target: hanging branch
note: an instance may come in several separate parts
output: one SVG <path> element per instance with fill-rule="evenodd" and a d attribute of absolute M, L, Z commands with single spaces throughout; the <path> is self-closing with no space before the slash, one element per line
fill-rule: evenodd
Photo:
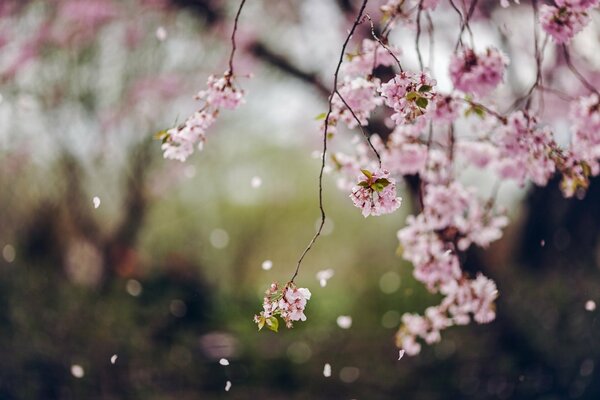
<path fill-rule="evenodd" d="M 591 92 L 596 94 L 600 96 L 600 92 L 595 87 L 595 86 L 590 83 L 577 69 L 572 62 L 567 46 L 563 44 L 563 51 L 564 57 L 568 67 L 571 71 L 586 88 Z"/>
<path fill-rule="evenodd" d="M 403 69 L 399 59 L 397 57 L 391 50 L 376 33 L 374 28 L 374 24 L 369 14 L 365 14 L 365 16 L 369 21 L 371 29 L 371 34 L 374 39 L 392 56 L 397 63 L 398 66 L 401 72 L 403 72 Z"/>
<path fill-rule="evenodd" d="M 421 22 L 421 15 L 423 8 L 423 0 L 419 2 L 417 14 L 416 18 L 417 28 L 415 39 L 415 46 L 419 64 L 420 70 L 423 70 L 424 66 L 423 64 L 422 55 L 420 49 Z"/>
<path fill-rule="evenodd" d="M 298 274 L 302 262 L 307 253 L 309 252 L 322 231 L 326 218 L 323 202 L 323 178 L 327 149 L 327 140 L 329 123 L 329 119 L 332 112 L 332 105 L 333 97 L 338 90 L 338 76 L 346 49 L 349 42 L 361 20 L 368 1 L 369 0 L 363 0 L 361 7 L 350 31 L 344 42 L 341 50 L 339 60 L 334 75 L 334 80 L 333 89 L 328 100 L 328 111 L 326 115 L 324 123 L 323 142 L 323 151 L 321 159 L 321 165 L 319 175 L 319 189 L 318 193 L 319 201 L 319 208 L 321 215 L 320 226 L 299 258 L 296 267 L 295 271 L 290 281 L 293 283 Z"/>
<path fill-rule="evenodd" d="M 471 40 L 472 41 L 473 41 L 473 37 L 472 32 L 469 25 L 469 22 L 473 14 L 478 0 L 473 0 L 470 6 L 466 16 L 462 19 L 461 26 L 459 34 L 459 38 L 455 46 L 454 52 L 458 51 L 459 44 L 462 44 L 462 35 L 465 29 L 466 28 L 469 32 Z"/>
<path fill-rule="evenodd" d="M 231 41 L 232 47 L 229 59 L 229 69 L 226 74 L 229 77 L 233 76 L 233 60 L 236 50 L 236 44 L 235 37 L 237 32 L 238 26 L 238 22 L 242 9 L 245 4 L 246 0 L 242 0 L 237 11 L 234 22 L 234 26 L 231 37 Z"/>
<path fill-rule="evenodd" d="M 346 101 L 342 96 L 340 92 L 336 88 L 335 92 L 341 100 L 345 106 L 346 106 L 357 123 L 362 133 L 376 157 L 378 161 L 379 167 L 381 167 L 381 159 L 380 155 L 371 142 L 370 137 L 365 130 L 359 119 L 355 113 Z"/>

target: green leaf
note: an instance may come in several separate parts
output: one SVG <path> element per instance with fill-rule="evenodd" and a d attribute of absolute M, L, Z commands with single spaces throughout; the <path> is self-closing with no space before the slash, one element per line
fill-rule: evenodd
<path fill-rule="evenodd" d="M 369 179 L 371 179 L 373 176 L 371 172 L 365 169 L 361 169 L 361 172 Z"/>
<path fill-rule="evenodd" d="M 375 191 L 380 192 L 384 190 L 385 186 L 381 183 L 373 183 L 371 186 L 371 188 Z"/>
<path fill-rule="evenodd" d="M 327 114 L 326 113 L 322 113 L 318 115 L 315 118 L 315 120 L 323 120 L 325 119 Z"/>
<path fill-rule="evenodd" d="M 433 89 L 432 88 L 430 85 L 422 85 L 418 90 L 420 93 L 429 92 Z"/>
<path fill-rule="evenodd" d="M 258 330 L 260 331 L 264 326 L 266 321 L 264 317 L 261 316 L 259 319 L 258 326 Z"/>
<path fill-rule="evenodd" d="M 419 96 L 417 92 L 412 91 L 408 93 L 407 92 L 406 96 L 405 96 L 408 101 L 411 101 L 417 99 Z"/>
<path fill-rule="evenodd" d="M 380 184 L 383 185 L 384 188 L 388 186 L 390 183 L 390 181 L 388 179 L 384 178 L 380 178 L 375 181 L 376 184 Z"/>
<path fill-rule="evenodd" d="M 279 321 L 275 316 L 271 316 L 266 322 L 267 322 L 267 327 L 271 330 L 275 332 L 278 332 Z"/>
<path fill-rule="evenodd" d="M 420 97 L 418 99 L 417 97 L 416 104 L 421 108 L 426 108 L 428 104 L 428 100 L 426 98 Z"/>
<path fill-rule="evenodd" d="M 363 182 L 359 182 L 358 185 L 359 186 L 364 188 L 368 188 L 369 186 L 369 184 L 365 181 L 361 181 Z"/>

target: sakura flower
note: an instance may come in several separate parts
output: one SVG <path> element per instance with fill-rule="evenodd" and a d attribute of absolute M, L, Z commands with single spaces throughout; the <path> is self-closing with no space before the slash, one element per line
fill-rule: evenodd
<path fill-rule="evenodd" d="M 172 128 L 161 134 L 159 136 L 163 141 L 162 147 L 164 158 L 175 159 L 183 162 L 193 153 L 195 144 L 199 150 L 202 150 L 206 137 L 206 131 L 214 122 L 219 112 L 220 108 L 233 109 L 243 103 L 243 91 L 235 88 L 233 84 L 233 77 L 228 71 L 223 77 L 219 78 L 210 75 L 207 84 L 208 88 L 199 92 L 195 99 L 204 101 L 204 106 L 189 117 L 182 125 Z"/>
<path fill-rule="evenodd" d="M 559 8 L 545 4 L 540 6 L 539 15 L 540 23 L 543 29 L 553 38 L 556 43 L 560 44 L 569 42 L 572 38 L 584 28 L 590 20 L 589 15 L 584 11 L 578 10 L 574 8 L 563 6 Z"/>
<path fill-rule="evenodd" d="M 271 330 L 277 332 L 279 324 L 277 317 L 278 315 L 284 320 L 286 327 L 291 328 L 293 321 L 305 321 L 307 318 L 304 312 L 307 302 L 311 297 L 311 292 L 305 288 L 298 288 L 293 282 L 289 282 L 281 289 L 278 284 L 274 282 L 265 293 L 263 301 L 263 310 L 259 314 L 254 316 L 254 321 L 258 326 L 259 331 L 266 325 Z"/>
<path fill-rule="evenodd" d="M 496 48 L 490 47 L 484 53 L 478 54 L 473 49 L 467 48 L 457 55 L 453 56 L 449 65 L 450 76 L 454 85 L 457 89 L 467 93 L 471 93 L 481 97 L 485 96 L 491 92 L 502 81 L 505 67 L 508 63 L 507 57 Z"/>
<path fill-rule="evenodd" d="M 244 102 L 244 91 L 238 89 L 233 85 L 231 77 L 227 72 L 225 75 L 219 78 L 212 75 L 208 78 L 207 84 L 208 88 L 199 92 L 195 98 L 203 100 L 212 107 L 217 108 L 234 109 Z"/>
<path fill-rule="evenodd" d="M 509 115 L 507 123 L 499 127 L 491 139 L 499 151 L 499 159 L 496 163 L 496 168 L 500 176 L 507 179 L 511 178 L 522 184 L 528 179 L 539 185 L 545 185 L 555 170 L 555 164 L 550 155 L 552 149 L 556 146 L 551 133 L 548 129 L 538 127 L 536 118 L 519 111 Z"/>
<path fill-rule="evenodd" d="M 376 170 L 374 173 L 367 170 L 362 170 L 363 176 L 359 177 L 358 185 L 353 188 L 350 196 L 355 206 L 362 209 L 362 213 L 364 217 L 371 215 L 376 216 L 391 213 L 400 207 L 401 203 L 401 198 L 396 196 L 396 189 L 395 180 L 389 177 L 389 172 L 386 170 Z"/>
<path fill-rule="evenodd" d="M 589 165 L 591 175 L 598 175 L 600 171 L 600 98 L 596 93 L 586 97 L 582 97 L 571 105 L 570 118 L 572 126 L 571 149 L 575 158 L 579 160 L 583 161 Z"/>
<path fill-rule="evenodd" d="M 434 108 L 431 103 L 435 98 L 436 94 L 432 88 L 436 85 L 436 81 L 430 78 L 427 73 L 423 71 L 416 73 L 405 71 L 397 75 L 389 81 L 381 86 L 379 91 L 385 100 L 385 104 L 396 112 L 391 117 L 395 123 L 399 125 L 412 122 L 418 119 Z"/>
<path fill-rule="evenodd" d="M 599 0 L 557 0 L 556 2 L 557 6 L 562 7 L 567 7 L 573 10 L 580 11 L 585 11 L 590 9 L 594 7 L 597 7 L 600 2 Z"/>
<path fill-rule="evenodd" d="M 495 319 L 495 311 L 494 302 L 498 295 L 496 284 L 491 280 L 480 274 L 478 274 L 476 279 L 471 282 L 471 287 L 473 294 L 473 310 L 474 320 L 479 323 L 487 323 Z"/>
<path fill-rule="evenodd" d="M 441 123 L 450 123 L 454 121 L 459 115 L 460 110 L 461 106 L 455 99 L 450 96 L 436 96 L 435 107 L 433 112 L 431 115 L 431 119 L 436 122 Z"/>

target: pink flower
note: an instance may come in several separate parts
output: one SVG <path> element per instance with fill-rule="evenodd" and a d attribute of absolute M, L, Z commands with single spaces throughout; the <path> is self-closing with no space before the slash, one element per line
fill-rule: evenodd
<path fill-rule="evenodd" d="M 203 100 L 212 107 L 217 108 L 234 109 L 244 102 L 244 91 L 234 88 L 231 76 L 226 73 L 223 77 L 217 78 L 213 75 L 209 76 L 207 83 L 208 88 L 199 92 L 196 97 L 198 99 Z"/>
<path fill-rule="evenodd" d="M 567 7 L 573 10 L 580 11 L 585 11 L 597 6 L 600 1 L 598 0 L 556 0 L 556 4 L 560 7 Z"/>
<path fill-rule="evenodd" d="M 377 216 L 394 212 L 401 204 L 401 198 L 396 196 L 396 189 L 395 180 L 389 177 L 389 172 L 385 170 L 379 170 L 372 172 L 366 170 L 362 170 L 364 176 L 359 177 L 358 185 L 353 188 L 350 196 L 355 206 L 362 209 L 362 214 L 365 218 L 370 215 Z"/>
<path fill-rule="evenodd" d="M 502 81 L 505 67 L 508 63 L 507 57 L 496 48 L 490 47 L 482 54 L 478 54 L 472 49 L 467 48 L 457 55 L 452 57 L 449 68 L 451 78 L 454 85 L 457 89 L 467 93 L 472 93 L 481 97 L 485 96 L 491 92 Z"/>
<path fill-rule="evenodd" d="M 427 73 L 423 71 L 416 73 L 405 71 L 396 75 L 393 79 L 382 85 L 379 91 L 385 100 L 385 104 L 396 112 L 390 117 L 398 125 L 409 123 L 418 119 L 434 108 L 432 102 L 436 96 L 434 89 L 436 81 L 430 78 Z"/>
<path fill-rule="evenodd" d="M 164 152 L 163 157 L 169 159 L 174 159 L 183 162 L 193 153 L 195 144 L 201 151 L 206 138 L 205 134 L 207 129 L 215 122 L 215 115 L 205 110 L 196 112 L 185 121 L 183 125 L 167 130 L 165 137 L 163 139 L 162 149 Z"/>
<path fill-rule="evenodd" d="M 235 88 L 232 77 L 227 71 L 222 78 L 217 78 L 211 75 L 208 79 L 207 84 L 208 88 L 199 92 L 195 99 L 204 101 L 204 106 L 187 119 L 183 125 L 170 129 L 162 136 L 163 142 L 162 148 L 164 158 L 175 159 L 183 162 L 193 153 L 194 145 L 197 144 L 199 150 L 202 150 L 206 137 L 205 132 L 214 122 L 219 112 L 220 108 L 234 109 L 244 102 L 244 94 L 243 90 Z"/>
<path fill-rule="evenodd" d="M 499 127 L 491 139 L 499 151 L 499 159 L 496 163 L 496 168 L 501 177 L 507 179 L 511 178 L 522 184 L 528 179 L 541 186 L 545 185 L 555 171 L 555 164 L 550 156 L 552 149 L 556 147 L 552 134 L 547 128 L 539 128 L 535 116 L 526 115 L 521 110 L 510 115 L 506 124 Z"/>
<path fill-rule="evenodd" d="M 591 175 L 598 175 L 600 172 L 600 99 L 596 93 L 586 97 L 582 97 L 572 103 L 569 117 L 572 125 L 571 150 L 575 159 L 586 162 L 590 168 Z"/>
<path fill-rule="evenodd" d="M 290 282 L 280 289 L 278 284 L 274 282 L 265 293 L 263 301 L 263 311 L 258 315 L 254 315 L 254 322 L 257 323 L 260 331 L 265 325 L 270 329 L 277 332 L 279 323 L 277 317 L 280 316 L 284 321 L 287 328 L 292 328 L 292 321 L 305 321 L 307 318 L 304 312 L 307 302 L 311 297 L 311 293 L 308 289 L 296 287 L 294 283 Z"/>
<path fill-rule="evenodd" d="M 540 6 L 539 15 L 540 23 L 543 29 L 553 38 L 556 43 L 560 44 L 568 42 L 587 25 L 590 19 L 589 15 L 585 11 L 581 11 L 571 7 L 563 6 L 559 8 L 545 4 Z"/>

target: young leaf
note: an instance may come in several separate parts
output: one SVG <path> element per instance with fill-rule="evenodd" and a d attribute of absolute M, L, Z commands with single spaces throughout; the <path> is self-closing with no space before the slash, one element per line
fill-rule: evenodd
<path fill-rule="evenodd" d="M 429 85 L 423 85 L 417 90 L 421 93 L 428 92 L 432 90 L 432 87 Z"/>
<path fill-rule="evenodd" d="M 361 172 L 369 179 L 371 179 L 373 176 L 371 172 L 365 169 L 361 169 Z"/>
<path fill-rule="evenodd" d="M 275 332 L 278 332 L 278 329 L 279 321 L 274 315 L 267 320 L 267 325 L 269 329 Z"/>
<path fill-rule="evenodd" d="M 322 114 L 318 114 L 315 118 L 315 120 L 324 120 L 326 117 L 326 113 L 320 113 Z"/>
<path fill-rule="evenodd" d="M 376 184 L 380 184 L 383 185 L 384 188 L 388 186 L 390 183 L 390 181 L 388 179 L 384 178 L 380 178 L 375 181 Z"/>
<path fill-rule="evenodd" d="M 416 100 L 417 107 L 418 106 L 423 109 L 427 107 L 428 103 L 428 101 L 426 98 L 420 97 Z"/>
<path fill-rule="evenodd" d="M 417 93 L 417 92 L 412 91 L 406 94 L 406 98 L 409 102 L 410 101 L 417 99 L 419 97 Z"/>

